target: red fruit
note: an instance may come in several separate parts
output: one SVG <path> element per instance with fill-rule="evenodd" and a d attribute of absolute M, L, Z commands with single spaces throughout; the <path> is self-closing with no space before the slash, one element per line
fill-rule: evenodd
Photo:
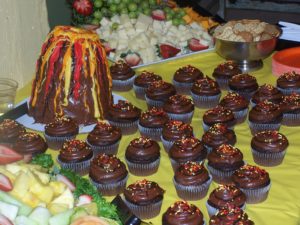
<path fill-rule="evenodd" d="M 13 225 L 13 223 L 5 216 L 1 214 L 0 215 L 0 224 L 3 225 Z"/>
<path fill-rule="evenodd" d="M 0 165 L 3 165 L 18 161 L 23 159 L 23 156 L 18 153 L 12 149 L 7 146 L 3 145 L 0 145 Z"/>
<path fill-rule="evenodd" d="M 204 50 L 208 48 L 208 46 L 202 45 L 198 39 L 194 38 L 193 38 L 189 40 L 188 45 L 189 49 L 192 51 L 199 51 Z"/>
<path fill-rule="evenodd" d="M 13 188 L 13 186 L 9 178 L 3 174 L 1 172 L 0 174 L 0 190 L 6 192 L 8 192 L 12 190 Z"/>
<path fill-rule="evenodd" d="M 84 194 L 85 195 L 80 195 L 78 199 L 78 201 L 76 205 L 77 206 L 78 206 L 91 203 L 92 201 L 92 197 L 90 195 Z"/>
<path fill-rule="evenodd" d="M 74 191 L 76 188 L 74 184 L 65 176 L 60 174 L 57 174 L 56 176 L 56 180 L 61 182 L 65 184 L 71 191 Z"/>
<path fill-rule="evenodd" d="M 135 66 L 139 64 L 141 60 L 140 56 L 136 53 L 131 53 L 127 54 L 125 58 L 125 62 L 130 66 Z"/>
<path fill-rule="evenodd" d="M 155 9 L 157 10 L 153 10 L 151 14 L 153 19 L 156 20 L 162 21 L 166 19 L 166 16 L 164 11 L 160 9 Z"/>
<path fill-rule="evenodd" d="M 160 54 L 164 59 L 168 58 L 173 57 L 178 54 L 181 50 L 171 45 L 166 44 L 162 44 L 158 47 L 160 47 Z"/>
<path fill-rule="evenodd" d="M 76 11 L 77 13 L 82 15 L 84 16 L 88 16 L 92 14 L 93 10 L 93 5 L 91 1 L 89 0 L 75 0 L 73 3 L 73 7 Z"/>
<path fill-rule="evenodd" d="M 108 55 L 111 53 L 109 52 L 113 52 L 116 50 L 112 48 L 111 48 L 109 43 L 107 42 L 102 42 L 103 45 L 106 53 Z"/>

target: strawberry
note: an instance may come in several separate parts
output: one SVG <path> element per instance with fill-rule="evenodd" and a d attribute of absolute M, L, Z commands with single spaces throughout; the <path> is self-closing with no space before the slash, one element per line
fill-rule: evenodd
<path fill-rule="evenodd" d="M 0 224 L 3 225 L 13 225 L 13 223 L 9 220 L 11 219 L 9 219 L 5 216 L 1 214 L 0 215 Z"/>
<path fill-rule="evenodd" d="M 12 190 L 13 188 L 12 184 L 9 178 L 3 174 L 1 172 L 0 174 L 0 189 L 1 191 L 8 192 Z"/>
<path fill-rule="evenodd" d="M 153 10 L 151 14 L 152 18 L 155 20 L 157 20 L 162 21 L 166 19 L 166 16 L 164 11 L 160 9 L 155 9 L 157 10 Z"/>
<path fill-rule="evenodd" d="M 3 145 L 0 145 L 0 165 L 3 165 L 18 161 L 23 159 L 23 156 L 18 153 L 12 149 L 7 146 Z"/>
<path fill-rule="evenodd" d="M 188 45 L 189 49 L 192 51 L 199 51 L 204 50 L 208 48 L 208 46 L 202 45 L 198 39 L 194 38 L 193 38 L 189 40 Z"/>
<path fill-rule="evenodd" d="M 91 1 L 89 0 L 75 0 L 73 3 L 73 7 L 76 11 L 79 14 L 84 16 L 88 16 L 92 14 L 93 12 L 93 5 Z"/>
<path fill-rule="evenodd" d="M 65 184 L 71 191 L 74 191 L 76 188 L 74 184 L 66 177 L 64 175 L 58 174 L 56 176 L 56 180 L 61 182 Z"/>
<path fill-rule="evenodd" d="M 162 44 L 159 46 L 160 54 L 164 59 L 168 58 L 173 57 L 178 54 L 181 50 L 171 45 L 167 44 Z"/>
<path fill-rule="evenodd" d="M 89 195 L 85 194 L 84 195 L 80 195 L 78 199 L 78 201 L 76 205 L 77 206 L 78 206 L 91 203 L 93 198 Z"/>
<path fill-rule="evenodd" d="M 141 61 L 141 57 L 136 53 L 128 53 L 125 57 L 125 59 L 124 59 L 126 63 L 130 66 L 134 66 L 138 65 Z"/>

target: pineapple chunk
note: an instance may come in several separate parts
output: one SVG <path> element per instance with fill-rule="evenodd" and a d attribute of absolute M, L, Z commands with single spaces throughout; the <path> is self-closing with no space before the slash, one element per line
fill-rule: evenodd
<path fill-rule="evenodd" d="M 70 209 L 74 207 L 74 198 L 72 193 L 68 187 L 64 192 L 52 201 L 52 203 L 63 204 L 67 204 Z"/>
<path fill-rule="evenodd" d="M 35 183 L 34 185 L 30 186 L 30 189 L 28 190 L 42 201 L 46 203 L 47 204 L 51 202 L 54 196 L 54 192 L 52 188 L 50 186 L 46 186 L 41 183 Z"/>
<path fill-rule="evenodd" d="M 68 204 L 56 203 L 49 203 L 47 207 L 52 215 L 54 215 L 67 211 L 69 208 Z"/>
<path fill-rule="evenodd" d="M 57 181 L 51 181 L 49 184 L 50 186 L 53 190 L 54 191 L 54 195 L 55 197 L 63 193 L 67 187 L 64 183 Z"/>

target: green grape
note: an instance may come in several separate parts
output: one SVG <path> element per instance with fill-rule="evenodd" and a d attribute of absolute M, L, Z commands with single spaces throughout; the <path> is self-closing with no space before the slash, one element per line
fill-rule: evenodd
<path fill-rule="evenodd" d="M 119 26 L 119 24 L 117 23 L 113 23 L 111 27 L 113 31 L 114 30 L 117 30 Z"/>
<path fill-rule="evenodd" d="M 120 4 L 121 2 L 121 0 L 113 0 L 113 3 L 116 4 Z"/>
<path fill-rule="evenodd" d="M 151 15 L 151 9 L 149 8 L 145 9 L 143 9 L 143 14 L 148 15 L 148 16 Z"/>
<path fill-rule="evenodd" d="M 163 9 L 165 13 L 168 13 L 173 10 L 169 7 L 164 7 Z"/>
<path fill-rule="evenodd" d="M 129 15 L 129 18 L 133 19 L 137 18 L 137 13 L 135 12 L 129 12 L 128 17 Z"/>
<path fill-rule="evenodd" d="M 135 12 L 137 9 L 138 8 L 136 3 L 130 3 L 128 6 L 128 10 L 131 12 Z"/>
<path fill-rule="evenodd" d="M 149 5 L 154 6 L 157 4 L 156 1 L 157 0 L 148 0 L 149 4 Z"/>
<path fill-rule="evenodd" d="M 145 9 L 149 8 L 149 6 L 148 2 L 144 1 L 139 5 L 139 8 Z"/>
<path fill-rule="evenodd" d="M 128 14 L 128 9 L 127 8 L 123 8 L 119 11 L 120 13 L 121 14 Z"/>
<path fill-rule="evenodd" d="M 101 11 L 104 17 L 105 16 L 109 16 L 109 14 L 110 14 L 108 9 L 103 7 L 101 10 Z"/>
<path fill-rule="evenodd" d="M 98 10 L 96 11 L 95 11 L 93 15 L 94 15 L 94 18 L 101 20 L 103 15 L 102 16 L 102 12 Z"/>
<path fill-rule="evenodd" d="M 121 2 L 126 4 L 126 5 L 130 3 L 132 1 L 130 0 L 121 0 Z"/>
<path fill-rule="evenodd" d="M 178 16 L 179 14 L 181 18 L 182 17 L 186 15 L 186 11 L 185 13 L 184 9 L 179 9 L 177 12 Z"/>
<path fill-rule="evenodd" d="M 112 4 L 114 4 L 114 0 L 107 0 L 107 2 L 108 6 Z"/>
<path fill-rule="evenodd" d="M 185 25 L 186 23 L 186 21 L 185 20 L 181 18 L 180 20 L 179 18 L 180 25 Z"/>
<path fill-rule="evenodd" d="M 118 7 L 119 12 L 120 11 L 125 8 L 127 9 L 127 5 L 123 2 L 121 2 L 117 5 Z"/>
<path fill-rule="evenodd" d="M 176 18 L 175 17 L 172 21 L 172 23 L 175 27 L 176 26 L 180 25 L 181 21 L 180 23 L 180 19 Z"/>
<path fill-rule="evenodd" d="M 167 13 L 166 16 L 166 20 L 172 20 L 173 18 L 173 16 L 171 14 Z"/>
<path fill-rule="evenodd" d="M 95 0 L 94 5 L 96 8 L 101 8 L 103 4 L 103 1 L 101 0 Z"/>
<path fill-rule="evenodd" d="M 118 8 L 117 5 L 113 4 L 111 5 L 110 5 L 109 9 L 111 13 L 112 11 L 113 14 L 117 12 Z"/>
<path fill-rule="evenodd" d="M 99 25 L 100 24 L 100 20 L 95 18 L 91 21 L 91 24 L 95 25 Z"/>

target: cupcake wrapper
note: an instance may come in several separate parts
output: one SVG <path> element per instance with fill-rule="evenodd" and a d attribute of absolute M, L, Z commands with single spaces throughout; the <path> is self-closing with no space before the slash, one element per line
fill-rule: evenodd
<path fill-rule="evenodd" d="M 133 88 L 137 98 L 139 98 L 144 100 L 145 98 L 145 92 L 146 88 L 137 86 L 133 84 Z"/>
<path fill-rule="evenodd" d="M 175 186 L 177 194 L 179 197 L 185 200 L 189 200 L 193 201 L 195 200 L 199 200 L 205 197 L 208 191 L 210 185 L 212 181 L 212 177 L 210 176 L 208 181 L 200 185 L 192 185 L 186 186 L 182 185 L 175 181 L 174 177 L 173 180 L 173 182 Z"/>
<path fill-rule="evenodd" d="M 295 93 L 300 94 L 300 88 L 291 88 L 285 89 L 277 87 L 277 89 L 281 91 L 284 95 L 289 95 L 293 93 Z"/>
<path fill-rule="evenodd" d="M 153 107 L 162 107 L 164 103 L 164 101 L 155 100 L 149 99 L 145 94 L 146 103 L 147 101 L 148 108 Z"/>
<path fill-rule="evenodd" d="M 188 124 L 191 123 L 192 118 L 194 113 L 194 111 L 191 112 L 183 114 L 167 113 L 170 118 L 174 120 L 178 120 Z"/>
<path fill-rule="evenodd" d="M 162 200 L 158 202 L 147 205 L 137 205 L 130 202 L 123 198 L 124 202 L 133 213 L 135 215 L 141 219 L 143 220 L 145 219 L 149 219 L 155 217 L 160 213 L 162 204 Z"/>
<path fill-rule="evenodd" d="M 284 113 L 283 116 L 282 125 L 291 126 L 300 126 L 300 113 Z"/>
<path fill-rule="evenodd" d="M 206 206 L 208 213 L 210 217 L 216 214 L 218 214 L 216 213 L 220 210 L 219 209 L 214 207 L 208 204 L 210 203 L 206 202 Z M 243 204 L 242 207 L 239 207 L 243 210 L 245 210 L 246 206 L 246 204 Z"/>
<path fill-rule="evenodd" d="M 213 147 L 206 145 L 204 145 L 207 151 L 207 155 L 208 154 L 213 150 Z"/>
<path fill-rule="evenodd" d="M 142 136 L 145 136 L 150 138 L 156 141 L 161 141 L 161 138 L 160 137 L 162 133 L 162 128 L 150 128 L 144 127 L 139 124 L 138 123 L 138 128 Z"/>
<path fill-rule="evenodd" d="M 126 187 L 126 183 L 128 179 L 128 174 L 125 178 L 119 181 L 109 184 L 104 184 L 98 183 L 94 181 L 91 178 L 90 180 L 95 186 L 100 193 L 105 196 L 114 196 L 118 194 L 123 193 L 123 191 Z"/>
<path fill-rule="evenodd" d="M 170 149 L 174 143 L 176 141 L 171 141 L 165 140 L 162 136 L 161 134 L 161 140 L 163 144 L 165 151 L 168 153 Z"/>
<path fill-rule="evenodd" d="M 245 193 L 246 197 L 246 203 L 251 204 L 259 203 L 265 201 L 268 195 L 269 191 L 271 187 L 271 182 L 270 184 L 264 187 L 255 189 L 251 189 L 239 188 Z"/>
<path fill-rule="evenodd" d="M 170 158 L 171 163 L 174 173 L 175 173 L 179 166 L 185 162 L 179 163 L 175 160 Z M 195 160 L 192 160 L 198 163 L 202 163 L 205 159 L 199 159 Z"/>
<path fill-rule="evenodd" d="M 59 150 L 62 146 L 65 141 L 75 139 L 76 135 L 61 137 L 53 137 L 46 134 L 44 134 L 44 136 L 45 138 L 49 148 L 55 150 Z"/>
<path fill-rule="evenodd" d="M 174 85 L 176 89 L 177 94 L 188 95 L 190 94 L 190 91 L 193 85 L 193 83 L 186 83 L 178 82 L 173 79 L 172 82 Z"/>
<path fill-rule="evenodd" d="M 89 171 L 90 163 L 93 158 L 80 162 L 72 163 L 68 163 L 62 162 L 57 156 L 57 161 L 63 169 L 68 169 L 73 171 L 74 172 L 78 173 L 83 176 L 84 175 L 86 175 Z"/>
<path fill-rule="evenodd" d="M 220 184 L 231 184 L 233 183 L 231 177 L 235 170 L 229 171 L 224 171 L 216 169 L 212 167 L 207 164 L 207 167 L 209 171 L 212 176 L 214 181 Z"/>
<path fill-rule="evenodd" d="M 111 154 L 115 155 L 117 154 L 120 141 L 118 141 L 115 143 L 110 145 L 104 146 L 96 146 L 89 143 L 87 139 L 86 142 L 89 145 L 93 151 L 94 155 L 95 156 L 101 153 Z"/>
<path fill-rule="evenodd" d="M 221 78 L 215 78 L 215 79 L 219 85 L 221 89 L 225 90 L 229 90 L 229 88 L 228 84 L 231 77 L 227 78 L 229 79 Z"/>
<path fill-rule="evenodd" d="M 280 123 L 270 124 L 264 124 L 254 123 L 250 121 L 247 122 L 249 122 L 249 126 L 251 130 L 252 134 L 254 134 L 261 131 L 270 130 L 279 130 L 281 125 Z"/>
<path fill-rule="evenodd" d="M 208 131 L 210 127 L 210 126 L 206 124 L 203 122 L 202 123 L 202 124 L 204 132 Z M 228 129 L 234 130 L 232 129 L 234 129 L 234 125 L 230 126 L 229 127 L 227 123 Z M 236 119 L 235 122 L 236 124 Z"/>
<path fill-rule="evenodd" d="M 215 96 L 200 96 L 195 94 L 191 92 L 190 93 L 191 95 L 193 100 L 196 107 L 201 108 L 211 108 L 216 106 L 219 102 L 221 95 L 221 93 Z"/>
<path fill-rule="evenodd" d="M 109 122 L 111 125 L 119 127 L 121 130 L 123 135 L 127 135 L 132 134 L 136 132 L 138 128 L 138 120 L 131 122 L 121 122 L 109 121 Z"/>
<path fill-rule="evenodd" d="M 158 158 L 158 159 L 151 163 L 141 163 L 143 164 L 137 163 L 133 163 L 125 159 L 128 166 L 129 172 L 136 176 L 147 176 L 156 173 L 156 172 L 158 169 L 160 162 L 160 158 Z"/>
<path fill-rule="evenodd" d="M 236 119 L 236 123 L 242 123 L 246 120 L 248 112 L 248 108 L 246 108 L 246 109 L 234 112 L 233 111 L 234 115 L 235 119 Z"/>
<path fill-rule="evenodd" d="M 132 77 L 126 80 L 112 80 L 112 89 L 115 91 L 127 91 L 131 89 L 132 89 L 133 84 L 135 79 L 135 76 Z"/>
<path fill-rule="evenodd" d="M 281 164 L 284 158 L 286 151 L 286 150 L 281 152 L 269 153 L 263 153 L 256 150 L 252 148 L 252 153 L 255 163 L 256 163 L 262 166 L 267 166 L 271 167 L 272 166 L 276 166 Z"/>

